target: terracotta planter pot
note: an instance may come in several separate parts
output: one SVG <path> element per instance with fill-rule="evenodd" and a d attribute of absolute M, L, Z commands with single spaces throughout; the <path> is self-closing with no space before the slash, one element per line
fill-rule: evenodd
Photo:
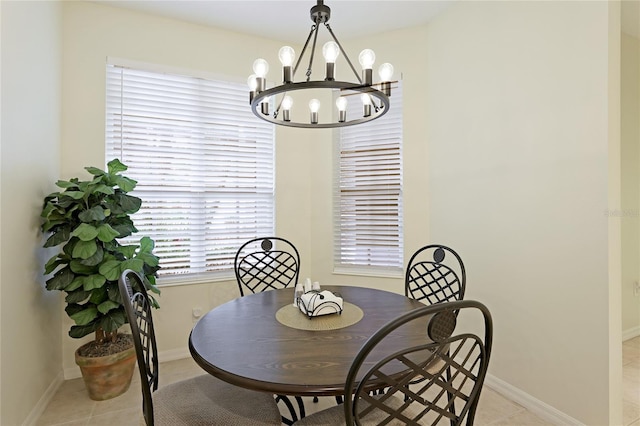
<path fill-rule="evenodd" d="M 85 385 L 91 399 L 99 401 L 113 398 L 122 394 L 127 391 L 131 383 L 133 373 L 136 359 L 135 347 L 132 347 L 124 351 L 111 355 L 100 357 L 85 357 L 79 355 L 79 351 L 82 347 L 75 351 L 75 362 L 80 367 Z"/>

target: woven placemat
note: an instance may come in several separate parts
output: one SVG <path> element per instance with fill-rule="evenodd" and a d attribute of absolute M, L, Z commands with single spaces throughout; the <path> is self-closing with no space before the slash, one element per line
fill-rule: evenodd
<path fill-rule="evenodd" d="M 354 324 L 360 321 L 363 317 L 363 311 L 357 306 L 347 302 L 343 302 L 343 312 L 340 314 L 330 314 L 309 318 L 300 311 L 298 307 L 289 304 L 279 309 L 276 313 L 276 319 L 282 324 L 289 327 L 297 329 L 316 331 L 340 329 Z"/>

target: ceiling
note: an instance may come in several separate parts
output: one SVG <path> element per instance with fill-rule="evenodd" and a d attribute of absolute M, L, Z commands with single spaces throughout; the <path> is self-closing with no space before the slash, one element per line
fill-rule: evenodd
<path fill-rule="evenodd" d="M 292 43 L 303 43 L 311 27 L 310 10 L 318 1 L 314 0 L 235 0 L 231 1 L 215 0 L 211 1 L 175 0 L 94 0 L 94 2 L 116 7 L 125 8 L 172 18 Z M 411 26 L 424 24 L 451 4 L 456 0 L 398 0 L 376 1 L 352 0 L 326 0 L 324 4 L 331 8 L 331 18 L 329 22 L 338 39 L 349 39 Z"/>

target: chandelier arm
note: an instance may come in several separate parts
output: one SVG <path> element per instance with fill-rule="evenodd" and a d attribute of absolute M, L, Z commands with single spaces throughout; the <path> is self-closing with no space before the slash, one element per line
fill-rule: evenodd
<path fill-rule="evenodd" d="M 312 71 L 312 65 L 314 57 L 315 50 L 317 39 L 318 32 L 319 28 L 320 17 L 318 16 L 316 19 L 314 36 L 313 43 L 310 54 L 310 59 L 308 68 L 306 74 L 307 78 L 307 82 L 311 80 L 310 79 Z"/>
<path fill-rule="evenodd" d="M 363 82 L 361 77 L 356 70 L 344 49 L 333 32 L 328 22 L 325 22 L 324 24 L 328 31 L 331 36 L 338 46 L 341 52 L 349 65 L 358 81 L 362 84 Z"/>
<path fill-rule="evenodd" d="M 316 24 L 312 24 L 311 29 L 305 43 L 300 55 L 299 56 L 293 71 L 292 77 L 292 81 L 294 79 L 295 75 L 295 74 L 302 59 L 307 48 L 312 35 L 313 35 L 314 31 L 316 31 L 317 26 Z"/>

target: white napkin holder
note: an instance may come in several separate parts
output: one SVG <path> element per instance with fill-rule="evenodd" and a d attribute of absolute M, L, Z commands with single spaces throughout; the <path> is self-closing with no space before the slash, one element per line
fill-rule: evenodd
<path fill-rule="evenodd" d="M 312 291 L 303 293 L 298 300 L 298 306 L 301 312 L 305 314 L 309 318 L 330 314 L 341 314 L 343 309 L 343 298 L 327 290 L 321 291 Z"/>

